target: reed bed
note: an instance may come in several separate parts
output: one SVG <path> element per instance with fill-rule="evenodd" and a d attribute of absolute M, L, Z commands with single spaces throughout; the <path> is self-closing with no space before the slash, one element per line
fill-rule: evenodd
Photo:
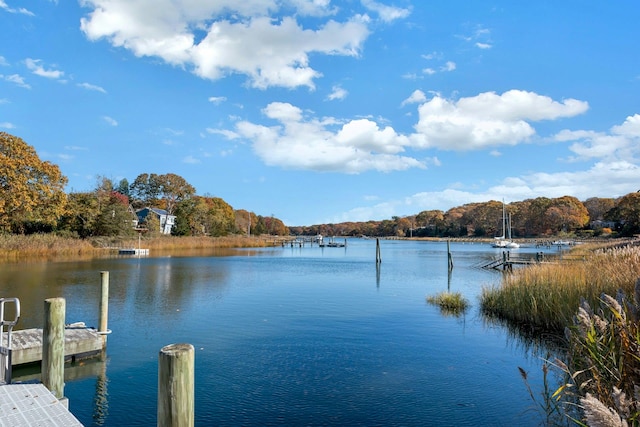
<path fill-rule="evenodd" d="M 150 238 L 127 238 L 97 237 L 86 239 L 61 236 L 51 233 L 47 234 L 18 235 L 8 234 L 0 234 L 0 261 L 16 261 L 69 258 L 80 259 L 111 255 L 116 249 L 141 247 L 159 251 L 174 250 L 220 248 L 240 248 L 267 247 L 281 244 L 283 238 L 265 237 L 230 236 L 220 237 L 187 237 L 165 236 Z"/>
<path fill-rule="evenodd" d="M 458 292 L 442 292 L 436 295 L 428 296 L 426 299 L 428 303 L 439 306 L 443 314 L 447 314 L 458 315 L 464 313 L 469 306 L 469 302 Z"/>
<path fill-rule="evenodd" d="M 282 239 L 278 240 L 276 238 L 268 236 L 267 237 L 257 236 L 253 237 L 241 236 L 205 237 L 160 236 L 152 238 L 142 238 L 140 242 L 141 246 L 152 250 L 191 249 L 224 248 L 240 248 L 263 247 L 268 247 L 281 244 Z M 116 240 L 106 244 L 102 242 L 104 246 L 116 246 L 122 248 L 137 248 L 139 243 L 138 239 L 128 239 L 126 240 Z"/>
<path fill-rule="evenodd" d="M 0 258 L 8 260 L 25 258 L 26 257 L 48 257 L 95 254 L 100 251 L 90 243 L 91 242 L 75 238 L 64 237 L 53 234 L 38 234 L 26 235 L 0 234 Z"/>
<path fill-rule="evenodd" d="M 515 323 L 527 329 L 562 333 L 566 327 L 572 324 L 572 319 L 583 298 L 592 306 L 598 306 L 602 294 L 616 295 L 619 289 L 628 294 L 633 294 L 635 281 L 640 275 L 640 247 L 631 246 L 598 249 L 590 248 L 580 248 L 570 252 L 570 258 L 551 264 L 542 264 L 515 270 L 512 274 L 506 275 L 501 286 L 483 289 L 481 296 L 481 309 L 485 314 Z"/>

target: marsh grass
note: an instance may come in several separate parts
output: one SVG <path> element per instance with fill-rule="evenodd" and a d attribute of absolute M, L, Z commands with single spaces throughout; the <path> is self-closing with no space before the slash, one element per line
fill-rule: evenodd
<path fill-rule="evenodd" d="M 469 306 L 469 302 L 459 292 L 442 292 L 436 295 L 428 296 L 426 299 L 428 303 L 439 306 L 443 314 L 458 315 L 464 313 Z"/>
<path fill-rule="evenodd" d="M 18 235 L 10 234 L 0 234 L 0 261 L 17 261 L 67 258 L 81 259 L 111 255 L 119 248 L 135 248 L 139 245 L 144 248 L 163 251 L 172 250 L 221 248 L 238 248 L 267 247 L 281 244 L 282 240 L 270 236 L 262 237 L 233 236 L 217 237 L 188 237 L 162 236 L 150 238 L 142 237 L 140 241 L 136 238 L 129 238 L 97 237 L 85 239 L 58 235 L 51 233 L 47 234 Z"/>
<path fill-rule="evenodd" d="M 100 251 L 88 241 L 75 238 L 64 237 L 49 233 L 49 234 L 16 235 L 12 234 L 0 234 L 0 258 L 5 260 L 18 259 L 26 257 L 50 257 L 70 255 L 77 255 L 79 256 L 98 253 Z"/>
<path fill-rule="evenodd" d="M 511 274 L 505 275 L 502 283 L 499 287 L 484 288 L 481 294 L 481 310 L 486 316 L 499 318 L 535 331 L 563 333 L 565 327 L 571 324 L 576 309 L 584 298 L 591 306 L 598 306 L 602 294 L 615 295 L 620 288 L 627 293 L 633 293 L 635 281 L 640 275 L 640 247 L 627 246 L 618 248 L 578 248 L 570 253 L 571 257 L 553 264 L 541 264 L 516 270 Z"/>

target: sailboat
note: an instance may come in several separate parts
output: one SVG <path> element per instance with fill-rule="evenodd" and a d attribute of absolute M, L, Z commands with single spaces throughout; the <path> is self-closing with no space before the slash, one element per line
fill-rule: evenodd
<path fill-rule="evenodd" d="M 502 236 L 496 237 L 494 238 L 494 242 L 492 243 L 492 247 L 497 248 L 503 248 L 516 249 L 520 247 L 518 243 L 511 241 L 511 216 L 509 213 L 508 224 L 507 228 L 507 222 L 506 209 L 503 201 L 502 230 Z M 508 228 L 508 237 L 506 234 Z"/>

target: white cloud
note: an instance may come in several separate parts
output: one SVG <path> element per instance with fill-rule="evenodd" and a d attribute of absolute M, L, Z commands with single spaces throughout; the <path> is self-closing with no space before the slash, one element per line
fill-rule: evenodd
<path fill-rule="evenodd" d="M 208 98 L 208 101 L 214 104 L 218 105 L 227 100 L 227 98 L 223 96 L 217 97 L 213 97 L 213 96 Z"/>
<path fill-rule="evenodd" d="M 327 97 L 328 100 L 341 100 L 346 98 L 348 94 L 348 92 L 340 86 L 336 85 L 337 86 L 333 86 L 332 91 Z"/>
<path fill-rule="evenodd" d="M 408 98 L 403 101 L 402 101 L 401 105 L 404 106 L 408 104 L 421 103 L 426 101 L 427 99 L 425 93 L 420 90 L 415 90 Z"/>
<path fill-rule="evenodd" d="M 558 102 L 548 97 L 525 91 L 512 90 L 499 95 L 493 92 L 482 93 L 474 97 L 462 98 L 456 101 L 445 99 L 437 95 L 419 107 L 419 120 L 415 127 L 417 134 L 413 135 L 415 146 L 437 148 L 445 150 L 472 150 L 503 145 L 514 145 L 527 140 L 536 133 L 529 121 L 553 120 L 562 117 L 570 117 L 583 113 L 589 108 L 586 102 L 570 99 Z"/>
<path fill-rule="evenodd" d="M 15 127 L 12 123 L 8 122 L 0 122 L 0 128 L 10 129 L 14 129 Z"/>
<path fill-rule="evenodd" d="M 77 86 L 91 91 L 95 91 L 103 93 L 107 93 L 105 89 L 99 86 L 88 83 L 78 83 Z"/>
<path fill-rule="evenodd" d="M 207 128 L 206 131 L 210 134 L 216 134 L 221 135 L 230 140 L 232 140 L 240 138 L 240 135 L 239 135 L 235 132 L 229 130 L 219 129 Z"/>
<path fill-rule="evenodd" d="M 8 66 L 9 64 L 3 56 L 0 56 L 0 66 Z"/>
<path fill-rule="evenodd" d="M 436 70 L 432 68 L 425 68 L 422 70 L 423 74 L 432 75 L 436 73 Z"/>
<path fill-rule="evenodd" d="M 417 89 L 403 104 L 418 103 L 419 120 L 415 125 L 415 133 L 408 135 L 399 134 L 390 126 L 381 126 L 369 118 L 346 120 L 329 117 L 319 119 L 307 114 L 293 104 L 278 102 L 271 103 L 262 111 L 267 119 L 276 122 L 270 126 L 239 120 L 234 131 L 227 131 L 231 137 L 239 136 L 252 142 L 255 153 L 268 165 L 290 168 L 349 173 L 359 173 L 369 170 L 374 170 L 386 172 L 411 168 L 426 168 L 430 161 L 417 159 L 403 154 L 407 149 L 416 150 L 432 149 L 462 151 L 486 149 L 504 145 L 515 145 L 526 141 L 536 133 L 530 122 L 576 116 L 586 111 L 589 105 L 585 102 L 570 99 L 559 102 L 532 92 L 514 90 L 498 95 L 492 92 L 482 93 L 474 97 L 449 100 L 437 94 L 430 100 L 426 100 L 426 95 Z M 217 133 L 225 135 L 224 131 L 207 129 L 211 133 Z M 635 122 L 624 129 L 636 129 Z"/>
<path fill-rule="evenodd" d="M 115 127 L 116 126 L 118 126 L 118 122 L 114 119 L 108 116 L 103 116 L 102 119 L 108 124 Z"/>
<path fill-rule="evenodd" d="M 302 27 L 294 17 L 275 15 L 293 6 L 296 16 L 310 15 L 320 17 L 336 12 L 327 0 L 304 1 L 294 0 L 282 4 L 273 0 L 263 0 L 200 2 L 187 0 L 83 0 L 82 4 L 91 10 L 81 21 L 81 29 L 90 40 L 105 38 L 113 45 L 130 50 L 137 56 L 159 57 L 169 64 L 184 66 L 200 77 L 215 80 L 233 74 L 248 75 L 250 86 L 263 89 L 271 86 L 315 88 L 314 80 L 323 74 L 310 66 L 309 54 L 357 56 L 369 32 L 367 15 L 354 15 L 343 22 L 327 20 L 314 29 Z"/>
<path fill-rule="evenodd" d="M 32 71 L 33 73 L 42 77 L 54 79 L 59 79 L 64 75 L 64 71 L 54 70 L 47 70 L 40 64 L 41 60 L 37 59 L 37 60 L 29 58 L 25 59 L 25 63 L 28 69 Z"/>
<path fill-rule="evenodd" d="M 9 7 L 4 0 L 0 0 L 0 9 L 2 9 L 9 13 L 15 13 L 22 14 L 30 16 L 35 16 L 32 12 L 24 8 L 20 8 L 16 9 Z"/>
<path fill-rule="evenodd" d="M 456 69 L 456 65 L 455 63 L 451 61 L 447 61 L 444 66 L 441 67 L 441 71 L 450 72 L 455 70 Z"/>
<path fill-rule="evenodd" d="M 564 130 L 555 135 L 554 140 L 562 142 L 574 142 L 568 148 L 577 156 L 569 160 L 604 159 L 611 162 L 615 162 L 623 160 L 637 159 L 640 154 L 640 113 L 633 116 L 627 117 L 623 124 L 611 127 L 610 133 L 581 130 L 576 131 Z"/>
<path fill-rule="evenodd" d="M 386 172 L 416 167 L 425 168 L 424 164 L 416 159 L 400 155 L 404 146 L 408 145 L 408 138 L 397 133 L 390 127 L 381 128 L 374 122 L 368 119 L 353 120 L 334 130 L 337 120 L 330 118 L 320 120 L 316 118 L 307 118 L 300 109 L 290 104 L 274 102 L 268 105 L 263 111 L 266 117 L 279 123 L 270 127 L 243 121 L 236 124 L 236 130 L 239 135 L 252 141 L 254 151 L 266 164 L 294 169 L 341 172 L 354 174 L 370 170 Z"/>
<path fill-rule="evenodd" d="M 478 42 L 474 45 L 480 49 L 491 49 L 492 47 L 492 45 L 488 43 L 487 43 Z"/>
<path fill-rule="evenodd" d="M 368 9 L 377 13 L 383 21 L 388 22 L 408 17 L 412 11 L 410 9 L 406 9 L 390 6 L 385 5 L 381 3 L 371 0 L 362 0 L 362 4 Z"/>
<path fill-rule="evenodd" d="M 30 85 L 26 83 L 23 77 L 17 74 L 12 74 L 14 75 L 0 75 L 0 79 L 1 78 L 7 81 L 15 84 L 19 86 L 27 89 L 31 89 Z"/>

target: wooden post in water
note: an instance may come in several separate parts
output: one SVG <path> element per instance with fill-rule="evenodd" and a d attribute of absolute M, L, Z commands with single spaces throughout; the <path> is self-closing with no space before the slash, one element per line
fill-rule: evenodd
<path fill-rule="evenodd" d="M 171 344 L 162 348 L 159 354 L 158 381 L 157 425 L 161 427 L 168 426 L 177 427 L 188 426 L 194 426 L 194 347 L 190 344 Z"/>
<path fill-rule="evenodd" d="M 376 238 L 376 263 L 378 264 L 382 262 L 381 257 L 380 245 L 379 238 Z"/>
<path fill-rule="evenodd" d="M 108 329 L 108 309 L 109 287 L 109 271 L 101 271 L 101 293 L 100 308 L 99 327 L 99 331 L 102 335 L 103 345 L 103 350 L 106 346 Z"/>
<path fill-rule="evenodd" d="M 44 320 L 43 337 L 42 360 L 41 370 L 42 372 L 42 383 L 59 399 L 63 399 L 64 395 L 64 357 L 65 309 L 65 298 L 51 298 L 45 300 L 44 307 Z"/>
<path fill-rule="evenodd" d="M 450 272 L 453 268 L 453 263 L 452 256 L 450 248 L 450 239 L 447 240 L 447 245 L 448 263 L 448 271 Z"/>

